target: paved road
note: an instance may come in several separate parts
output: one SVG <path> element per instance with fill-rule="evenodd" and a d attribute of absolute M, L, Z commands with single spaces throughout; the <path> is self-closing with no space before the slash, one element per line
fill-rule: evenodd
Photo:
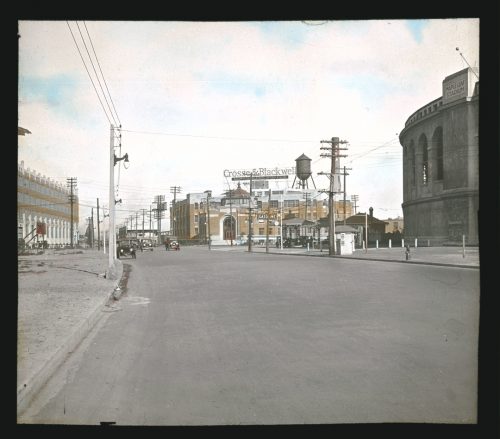
<path fill-rule="evenodd" d="M 191 425 L 341 423 L 374 422 L 431 422 L 472 423 L 476 421 L 477 347 L 479 315 L 479 270 L 341 259 L 301 257 L 214 251 L 203 248 L 185 248 L 178 252 L 147 252 L 130 261 L 128 287 L 114 311 L 101 321 L 64 367 L 57 372 L 20 421 L 32 423 L 98 424 L 102 421 L 126 425 Z"/>

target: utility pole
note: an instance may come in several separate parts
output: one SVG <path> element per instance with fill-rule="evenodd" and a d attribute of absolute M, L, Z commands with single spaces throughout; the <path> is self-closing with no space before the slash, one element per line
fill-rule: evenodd
<path fill-rule="evenodd" d="M 110 272 L 114 272 L 114 261 L 116 257 L 115 234 L 115 208 L 114 185 L 114 168 L 115 164 L 114 141 L 114 127 L 111 123 L 110 130 L 110 170 L 109 193 L 109 235 L 108 239 L 109 247 L 109 258 L 108 256 L 109 270 Z"/>
<path fill-rule="evenodd" d="M 271 194 L 271 189 L 269 188 L 268 202 L 267 209 L 266 228 L 266 253 L 270 252 L 269 251 L 269 228 L 270 214 Z"/>
<path fill-rule="evenodd" d="M 173 195 L 172 207 L 173 215 L 171 215 L 171 220 L 172 224 L 171 229 L 173 230 L 173 234 L 177 237 L 178 233 L 177 234 L 176 213 L 176 208 L 175 210 L 176 204 L 176 194 L 180 193 L 181 191 L 181 187 L 177 186 L 172 186 L 171 188 L 170 186 L 170 191 Z"/>
<path fill-rule="evenodd" d="M 211 191 L 206 191 L 207 195 L 206 201 L 207 207 L 207 224 L 208 244 L 208 249 L 211 250 L 211 241 L 210 222 L 210 201 Z"/>
<path fill-rule="evenodd" d="M 93 210 L 93 206 L 91 209 L 91 220 L 90 225 L 91 243 L 91 247 L 93 250 L 94 244 L 94 223 Z"/>
<path fill-rule="evenodd" d="M 74 218 L 73 220 L 74 215 L 73 213 L 74 211 L 73 206 L 75 201 L 74 188 L 76 187 L 76 183 L 77 179 L 76 177 L 66 178 L 67 182 L 68 187 L 69 185 L 70 191 L 69 199 L 70 203 L 70 211 L 71 209 L 70 218 L 70 235 L 71 233 L 70 240 L 71 248 L 75 247 L 74 246 Z"/>
<path fill-rule="evenodd" d="M 133 229 L 133 223 L 134 217 L 132 214 L 129 218 L 130 222 L 130 231 L 134 230 Z"/>
<path fill-rule="evenodd" d="M 280 250 L 283 250 L 283 227 L 282 223 L 283 219 L 283 191 L 280 192 L 282 192 L 280 196 Z"/>
<path fill-rule="evenodd" d="M 136 212 L 135 215 L 135 237 L 137 240 L 138 236 L 138 212 Z"/>
<path fill-rule="evenodd" d="M 232 191 L 230 187 L 229 189 L 229 193 L 230 211 L 230 245 L 233 246 L 233 226 L 232 207 Z M 225 237 L 224 238 L 225 240 Z"/>
<path fill-rule="evenodd" d="M 106 252 L 106 237 L 104 225 L 104 221 L 106 217 L 109 217 L 109 214 L 105 214 L 104 211 L 104 207 L 103 210 L 103 249 L 104 255 Z"/>
<path fill-rule="evenodd" d="M 144 224 L 145 212 L 148 210 L 144 209 L 141 209 L 142 215 L 142 239 L 144 239 Z"/>
<path fill-rule="evenodd" d="M 151 205 L 150 203 L 149 216 L 149 238 L 151 238 L 152 222 L 152 210 Z"/>
<path fill-rule="evenodd" d="M 114 167 L 119 161 L 124 160 L 124 163 L 129 163 L 128 154 L 126 154 L 122 157 L 117 157 L 115 154 L 115 139 L 118 139 L 120 151 L 121 149 L 121 124 L 117 129 L 112 123 L 110 126 L 110 170 L 109 193 L 109 265 L 108 272 L 110 278 L 113 279 L 116 275 L 114 262 L 117 257 L 116 252 L 116 242 L 115 219 L 116 202 L 121 202 L 121 199 L 116 201 L 114 191 Z"/>
<path fill-rule="evenodd" d="M 252 181 L 253 173 L 250 173 L 249 197 L 249 207 L 248 228 L 248 251 L 251 252 L 252 250 L 252 198 Z"/>
<path fill-rule="evenodd" d="M 350 174 L 346 173 L 346 170 L 352 170 L 352 168 L 346 168 L 346 166 L 343 167 L 344 171 L 343 174 L 344 178 L 343 193 L 343 222 L 345 226 L 346 224 L 346 176 Z"/>
<path fill-rule="evenodd" d="M 368 243 L 368 217 L 366 211 L 365 213 L 365 253 L 367 253 Z"/>
<path fill-rule="evenodd" d="M 91 235 L 91 217 L 87 217 L 86 219 L 87 223 L 87 238 L 89 247 L 91 247 L 91 240 L 92 242 Z"/>
<path fill-rule="evenodd" d="M 357 210 L 357 202 L 359 199 L 359 195 L 351 195 L 351 200 L 354 204 L 354 214 L 356 214 Z"/>
<path fill-rule="evenodd" d="M 163 244 L 160 242 L 161 236 L 161 219 L 163 214 L 164 208 L 165 202 L 164 204 L 164 199 L 165 199 L 164 195 L 158 195 L 156 196 L 155 197 L 156 209 L 156 214 L 158 230 L 158 244 Z"/>
<path fill-rule="evenodd" d="M 330 180 L 329 195 L 329 256 L 335 255 L 337 251 L 336 247 L 335 230 L 335 193 L 338 192 L 339 181 L 337 181 L 338 176 L 339 162 L 340 157 L 346 157 L 346 155 L 340 155 L 339 150 L 345 150 L 348 148 L 340 148 L 339 144 L 347 143 L 347 141 L 340 141 L 338 137 L 332 137 L 330 141 L 322 140 L 321 143 L 327 143 L 332 145 L 328 147 L 321 147 L 322 150 L 329 150 L 329 153 L 325 153 L 321 154 L 321 157 L 331 157 L 331 168 L 329 176 Z"/>
<path fill-rule="evenodd" d="M 309 196 L 309 194 L 310 193 L 306 192 L 302 195 L 305 197 L 305 220 L 309 219 L 307 217 L 307 216 Z"/>
<path fill-rule="evenodd" d="M 98 251 L 100 251 L 100 230 L 99 213 L 99 198 L 97 198 L 97 234 L 98 238 L 97 243 Z"/>
<path fill-rule="evenodd" d="M 106 252 L 106 237 L 105 232 L 104 225 L 103 223 L 103 253 L 105 254 Z M 104 224 L 104 218 L 107 216 L 105 215 L 104 214 L 103 221 Z"/>

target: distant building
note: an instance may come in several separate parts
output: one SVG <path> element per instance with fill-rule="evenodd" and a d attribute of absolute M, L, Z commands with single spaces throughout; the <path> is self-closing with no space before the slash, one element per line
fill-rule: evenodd
<path fill-rule="evenodd" d="M 231 239 L 238 242 L 245 242 L 248 238 L 250 228 L 248 219 L 251 219 L 251 234 L 254 242 L 263 244 L 267 236 L 266 225 L 266 219 L 269 214 L 269 239 L 274 244 L 280 234 L 280 227 L 284 219 L 299 219 L 308 220 L 312 224 L 327 213 L 327 207 L 319 196 L 319 192 L 311 189 L 288 189 L 272 190 L 269 199 L 269 190 L 257 189 L 252 191 L 252 195 L 238 184 L 237 188 L 229 190 L 218 196 L 207 195 L 209 191 L 187 194 L 186 199 L 178 201 L 171 208 L 170 216 L 172 220 L 173 227 L 172 234 L 182 240 L 191 240 L 201 242 L 207 242 L 208 236 L 208 227 L 207 220 L 210 216 L 210 233 L 211 241 L 214 245 L 231 243 Z M 314 234 L 316 230 L 312 226 L 307 229 L 307 234 Z M 210 205 L 210 212 L 207 214 L 207 201 Z M 251 205 L 251 218 L 249 209 Z"/>
<path fill-rule="evenodd" d="M 438 244 L 460 244 L 465 234 L 467 244 L 478 245 L 479 174 L 478 134 L 479 90 L 478 69 L 467 68 L 444 78 L 442 85 L 443 95 L 420 108 L 409 117 L 399 137 L 403 150 L 403 211 L 405 223 L 405 239 L 422 238 Z"/>
<path fill-rule="evenodd" d="M 356 237 L 356 245 L 362 246 L 365 239 L 366 227 L 368 231 L 368 246 L 376 244 L 377 240 L 380 244 L 385 241 L 385 233 L 387 222 L 379 219 L 373 216 L 373 211 L 371 208 L 369 213 L 358 213 L 346 219 L 346 224 L 356 229 L 358 233 Z"/>
<path fill-rule="evenodd" d="M 29 168 L 25 168 L 22 160 L 18 167 L 17 203 L 18 237 L 25 238 L 26 243 L 31 240 L 30 245 L 42 240 L 52 247 L 71 244 L 71 206 L 69 200 L 69 190 L 61 184 Z M 75 194 L 75 201 L 73 205 L 73 244 L 77 244 L 79 239 L 78 226 L 79 219 L 78 198 Z M 30 239 L 37 235 L 34 240 Z"/>
<path fill-rule="evenodd" d="M 357 247 L 362 247 L 365 239 L 365 232 L 368 227 L 368 241 L 369 245 L 375 245 L 377 240 L 381 243 L 385 242 L 385 230 L 387 226 L 387 222 L 374 217 L 372 209 L 368 214 L 362 213 L 358 213 L 347 218 L 344 226 L 344 221 L 335 221 L 335 233 L 338 239 L 340 239 L 338 235 L 341 230 L 343 234 L 348 232 L 353 234 L 353 241 Z M 329 230 L 329 218 L 325 217 L 318 221 L 317 226 L 320 231 L 322 239 L 328 238 Z"/>
<path fill-rule="evenodd" d="M 383 219 L 387 224 L 386 223 L 385 233 L 396 233 L 398 232 L 402 234 L 404 233 L 404 218 L 399 216 L 396 218 L 391 218 Z"/>

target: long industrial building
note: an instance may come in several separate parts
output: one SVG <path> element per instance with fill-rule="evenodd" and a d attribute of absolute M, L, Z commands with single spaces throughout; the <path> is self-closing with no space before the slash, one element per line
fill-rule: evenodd
<path fill-rule="evenodd" d="M 78 197 L 74 194 L 73 205 L 73 211 L 71 213 L 70 190 L 61 184 L 29 168 L 24 168 L 24 161 L 18 165 L 17 205 L 18 237 L 23 239 L 31 247 L 44 242 L 50 247 L 57 247 L 71 244 L 71 230 L 73 230 L 73 244 L 78 244 L 78 224 L 79 220 Z M 71 218 L 74 222 L 71 228 Z"/>

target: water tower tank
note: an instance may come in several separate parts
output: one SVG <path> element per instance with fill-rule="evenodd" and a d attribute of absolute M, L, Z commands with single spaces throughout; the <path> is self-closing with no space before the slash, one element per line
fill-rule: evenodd
<path fill-rule="evenodd" d="M 311 176 L 311 159 L 309 158 L 304 154 L 301 155 L 301 156 L 296 159 L 296 175 L 300 180 L 304 182 L 305 181 Z"/>

